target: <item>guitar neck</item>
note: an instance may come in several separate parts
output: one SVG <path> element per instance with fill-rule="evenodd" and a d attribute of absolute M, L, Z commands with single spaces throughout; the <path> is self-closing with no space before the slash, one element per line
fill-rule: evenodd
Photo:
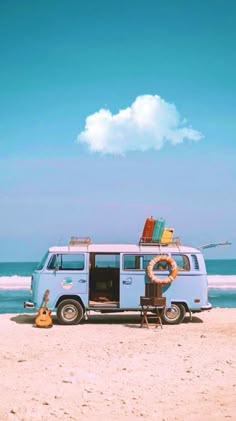
<path fill-rule="evenodd" d="M 42 303 L 42 307 L 43 307 L 47 308 L 47 304 L 49 300 L 49 292 L 51 292 L 47 289 L 44 294 L 43 300 Z"/>

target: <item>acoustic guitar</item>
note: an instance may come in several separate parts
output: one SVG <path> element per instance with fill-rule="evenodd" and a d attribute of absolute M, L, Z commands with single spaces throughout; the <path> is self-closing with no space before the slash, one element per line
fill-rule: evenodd
<path fill-rule="evenodd" d="M 43 301 L 42 299 L 42 304 L 38 311 L 38 314 L 35 320 L 35 325 L 38 327 L 43 327 L 45 328 L 52 327 L 52 325 L 51 310 L 49 310 L 47 304 L 49 300 L 49 292 L 51 292 L 47 289 L 44 294 Z"/>

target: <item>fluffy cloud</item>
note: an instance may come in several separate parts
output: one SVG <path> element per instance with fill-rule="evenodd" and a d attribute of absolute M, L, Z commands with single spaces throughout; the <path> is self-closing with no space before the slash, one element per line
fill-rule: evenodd
<path fill-rule="evenodd" d="M 181 143 L 186 139 L 197 141 L 203 137 L 200 132 L 186 126 L 186 120 L 182 120 L 179 113 L 174 105 L 167 102 L 158 95 L 143 95 L 137 97 L 130 107 L 121 110 L 116 114 L 113 115 L 108 109 L 101 109 L 93 114 L 89 115 L 86 119 L 85 129 L 77 136 L 77 142 L 87 144 L 91 152 L 99 152 L 105 154 L 124 154 L 129 151 L 146 151 L 152 149 L 158 150 L 162 148 L 165 143 L 169 142 L 174 145 Z"/>

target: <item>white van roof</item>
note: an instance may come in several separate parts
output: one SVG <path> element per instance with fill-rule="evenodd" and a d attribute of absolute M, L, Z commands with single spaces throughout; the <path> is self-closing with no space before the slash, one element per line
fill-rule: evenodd
<path fill-rule="evenodd" d="M 105 253 L 150 253 L 155 254 L 164 253 L 202 253 L 199 249 L 194 248 L 177 244 L 161 245 L 146 245 L 124 244 L 90 244 L 88 245 L 84 245 L 62 246 L 54 246 L 49 248 L 49 252 L 54 253 L 78 253 L 82 252 Z"/>

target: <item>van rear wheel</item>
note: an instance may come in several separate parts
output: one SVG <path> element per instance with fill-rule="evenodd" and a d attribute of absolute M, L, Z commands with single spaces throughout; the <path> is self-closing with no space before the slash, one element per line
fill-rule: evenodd
<path fill-rule="evenodd" d="M 173 325 L 181 323 L 183 321 L 186 311 L 184 305 L 179 303 L 172 303 L 171 307 L 165 309 L 163 316 L 163 320 L 165 324 Z"/>
<path fill-rule="evenodd" d="M 68 299 L 61 302 L 60 302 L 57 308 L 57 317 L 58 319 L 60 324 L 67 325 L 75 325 L 79 323 L 83 317 L 84 313 L 83 309 L 81 305 L 78 301 L 72 299 Z"/>

